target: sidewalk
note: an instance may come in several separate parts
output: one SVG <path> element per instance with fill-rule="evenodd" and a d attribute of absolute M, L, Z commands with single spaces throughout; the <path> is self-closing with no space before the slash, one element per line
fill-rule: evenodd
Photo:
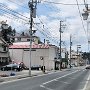
<path fill-rule="evenodd" d="M 86 90 L 90 90 L 90 81 L 86 89 Z"/>
<path fill-rule="evenodd" d="M 14 80 L 18 79 L 25 78 L 29 77 L 29 70 L 22 70 L 24 71 L 16 72 L 13 71 L 14 74 L 15 72 L 15 76 L 10 76 L 10 73 L 12 72 L 10 71 L 0 71 L 0 76 L 1 74 L 5 74 L 9 75 L 8 77 L 0 77 L 0 82 L 2 82 Z M 52 73 L 60 71 L 59 72 L 61 71 L 58 70 L 45 71 L 45 73 L 44 73 L 40 70 L 32 70 L 31 73 L 31 77 L 41 75 Z M 62 69 L 61 72 L 63 71 L 70 70 L 70 68 L 65 68 L 67 69 Z M 78 68 L 79 69 L 81 68 L 79 67 L 75 67 L 74 69 Z"/>
<path fill-rule="evenodd" d="M 29 77 L 29 70 L 24 70 L 20 72 L 14 72 L 13 70 L 13 73 L 15 73 L 15 76 L 10 76 L 10 74 L 12 72 L 8 72 L 9 77 L 8 75 L 8 77 L 0 77 L 0 82 L 2 82 L 14 80 L 18 79 L 25 78 Z M 31 72 L 31 77 L 40 75 L 47 74 L 53 72 L 57 72 L 53 70 L 51 71 L 46 71 L 44 74 L 41 70 L 37 71 L 39 70 L 34 70 L 32 71 Z M 1 72 L 3 73 L 0 72 L 0 74 L 6 74 L 7 72 L 8 71 L 4 72 L 5 73 Z"/>

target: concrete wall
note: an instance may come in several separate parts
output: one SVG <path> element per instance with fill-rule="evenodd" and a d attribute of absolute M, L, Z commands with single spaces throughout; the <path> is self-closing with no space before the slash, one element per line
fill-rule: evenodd
<path fill-rule="evenodd" d="M 51 48 L 49 49 L 34 49 L 32 50 L 31 61 L 31 66 L 37 66 L 41 65 L 42 67 L 43 63 L 43 59 L 42 61 L 40 58 L 42 55 L 44 59 L 44 63 L 46 68 L 47 69 L 49 70 L 54 69 L 54 58 L 56 54 L 55 53 L 55 49 Z M 30 52 L 29 49 L 10 49 L 9 52 L 10 50 L 10 55 L 13 61 L 14 60 L 16 62 L 24 62 L 27 67 L 29 67 L 30 56 Z"/>

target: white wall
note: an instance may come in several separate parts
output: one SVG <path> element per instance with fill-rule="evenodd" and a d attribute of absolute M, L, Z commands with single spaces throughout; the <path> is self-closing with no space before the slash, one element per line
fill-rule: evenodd
<path fill-rule="evenodd" d="M 56 53 L 55 48 L 51 47 L 50 46 L 49 53 L 49 60 L 54 60 L 55 56 L 56 58 Z"/>
<path fill-rule="evenodd" d="M 46 49 L 34 49 L 37 51 L 32 51 L 32 53 L 31 58 L 32 58 L 31 62 L 31 66 L 37 65 L 41 65 L 42 67 L 43 63 L 43 60 L 40 59 L 41 56 L 45 57 L 44 58 L 44 62 L 46 69 L 50 70 L 53 69 L 54 69 L 54 63 L 53 59 L 55 55 L 54 56 L 55 53 L 53 48 L 50 49 L 52 50 Z M 23 49 L 10 49 L 9 52 L 10 50 L 10 55 L 13 61 L 14 60 L 17 62 L 22 62 L 22 58 L 23 60 L 23 61 L 27 67 L 29 67 L 30 55 L 30 51 L 24 51 L 23 53 Z"/>

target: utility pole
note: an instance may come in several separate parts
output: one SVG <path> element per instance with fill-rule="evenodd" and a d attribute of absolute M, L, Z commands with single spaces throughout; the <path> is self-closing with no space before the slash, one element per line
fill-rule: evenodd
<path fill-rule="evenodd" d="M 60 21 L 60 31 L 59 29 L 60 35 L 60 46 L 59 44 L 60 48 L 59 50 L 60 54 L 60 58 L 59 56 L 60 60 L 60 71 L 61 69 L 62 62 L 61 51 L 61 39 L 62 27 L 61 28 L 62 24 L 62 21 Z"/>
<path fill-rule="evenodd" d="M 72 43 L 71 39 L 72 37 L 70 33 L 70 69 L 71 67 L 71 49 Z"/>
<path fill-rule="evenodd" d="M 29 30 L 30 38 L 30 55 L 29 68 L 29 76 L 31 76 L 31 56 L 32 44 L 32 36 L 34 32 L 35 31 L 32 31 L 33 22 L 33 18 L 36 18 L 36 10 L 37 0 L 33 1 L 34 0 L 30 0 L 28 3 L 28 5 L 30 9 L 30 19 L 29 24 L 30 22 L 30 32 Z"/>
<path fill-rule="evenodd" d="M 63 33 L 62 30 L 63 27 L 64 29 L 66 25 L 63 24 L 62 26 L 62 22 L 64 21 L 60 21 L 60 30 L 59 28 L 60 36 L 60 40 L 59 49 L 59 53 L 60 65 L 60 71 L 62 67 L 62 62 L 61 49 L 61 44 L 62 42 L 61 37 L 61 33 Z"/>

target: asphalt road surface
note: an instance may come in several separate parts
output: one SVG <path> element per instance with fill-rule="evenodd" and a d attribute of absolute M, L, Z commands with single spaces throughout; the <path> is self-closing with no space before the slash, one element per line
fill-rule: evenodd
<path fill-rule="evenodd" d="M 85 90 L 89 79 L 90 77 L 90 72 L 89 70 L 81 69 L 72 69 L 64 71 L 60 72 L 56 72 L 51 74 L 35 77 L 25 79 L 12 82 L 11 82 L 0 84 L 0 90 Z"/>

